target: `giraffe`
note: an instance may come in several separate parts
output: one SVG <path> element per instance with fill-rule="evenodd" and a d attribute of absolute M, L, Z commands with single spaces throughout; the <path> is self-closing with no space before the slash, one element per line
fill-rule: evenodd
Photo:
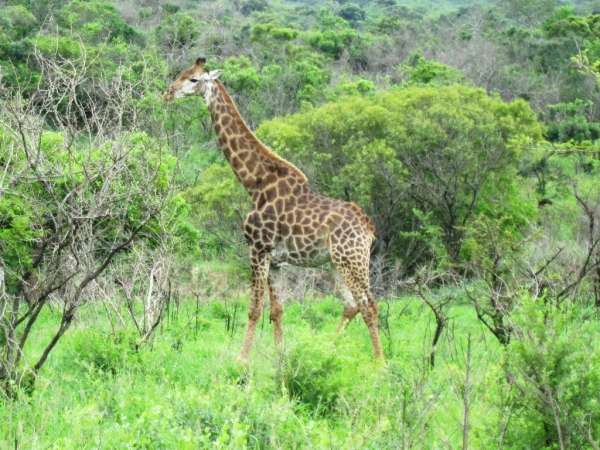
<path fill-rule="evenodd" d="M 248 322 L 239 361 L 248 361 L 256 326 L 263 309 L 263 299 L 267 290 L 270 301 L 270 317 L 274 327 L 275 345 L 281 343 L 283 336 L 282 322 L 283 306 L 276 292 L 270 268 L 277 268 L 285 264 L 307 267 L 316 267 L 328 263 L 332 266 L 343 302 L 343 315 L 337 331 L 342 331 L 360 311 L 369 330 L 376 358 L 382 359 L 383 355 L 378 330 L 378 306 L 371 293 L 369 283 L 369 259 L 377 239 L 376 229 L 372 221 L 356 204 L 323 196 L 311 190 L 306 177 L 298 168 L 273 152 L 256 137 L 243 120 L 227 91 L 219 80 L 220 70 L 209 71 L 205 67 L 205 58 L 199 57 L 192 67 L 182 72 L 163 95 L 165 101 L 196 95 L 202 96 L 209 110 L 220 147 L 238 179 L 252 199 L 252 207 L 243 224 L 243 232 L 249 246 L 252 274 L 252 291 L 248 314 Z"/>

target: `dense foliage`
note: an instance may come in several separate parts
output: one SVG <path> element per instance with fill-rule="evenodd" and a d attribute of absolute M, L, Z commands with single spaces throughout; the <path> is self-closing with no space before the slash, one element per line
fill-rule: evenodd
<path fill-rule="evenodd" d="M 268 0 L 186 1 L 8 0 L 0 4 L 0 426 L 0 444 L 18 448 L 195 448 L 206 446 L 237 448 L 558 448 L 598 448 L 600 444 L 599 368 L 600 244 L 600 4 L 597 0 L 560 3 L 550 0 L 447 1 L 443 2 Z M 380 325 L 388 366 L 377 369 L 355 337 L 331 337 L 341 307 L 328 297 L 332 282 L 324 273 L 287 271 L 281 286 L 290 303 L 286 346 L 276 351 L 269 339 L 259 338 L 256 360 L 246 368 L 229 362 L 240 341 L 247 294 L 247 253 L 240 227 L 251 203 L 218 150 L 207 108 L 198 97 L 162 104 L 161 93 L 172 79 L 200 55 L 208 57 L 207 67 L 223 69 L 221 78 L 248 124 L 267 145 L 302 169 L 317 192 L 358 203 L 375 220 L 384 245 L 372 265 L 372 284 L 381 301 Z M 363 324 L 352 323 L 349 332 L 367 338 Z M 68 411 L 60 420 L 53 410 Z"/>

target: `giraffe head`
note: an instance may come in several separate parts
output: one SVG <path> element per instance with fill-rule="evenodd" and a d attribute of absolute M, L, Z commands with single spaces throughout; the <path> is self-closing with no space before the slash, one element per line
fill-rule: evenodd
<path fill-rule="evenodd" d="M 166 92 L 163 94 L 163 100 L 168 101 L 178 98 L 196 95 L 202 95 L 208 104 L 207 94 L 211 91 L 207 88 L 221 74 L 221 70 L 208 71 L 204 66 L 206 59 L 200 56 L 196 61 L 192 67 L 182 72 L 178 79 L 174 81 Z"/>

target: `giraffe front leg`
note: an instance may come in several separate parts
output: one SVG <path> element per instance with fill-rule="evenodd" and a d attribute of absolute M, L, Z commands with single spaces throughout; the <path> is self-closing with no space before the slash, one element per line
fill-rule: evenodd
<path fill-rule="evenodd" d="M 274 340 L 276 345 L 281 345 L 283 338 L 282 320 L 283 314 L 283 303 L 277 294 L 276 288 L 277 284 L 275 282 L 273 275 L 269 271 L 268 279 L 268 283 L 270 302 L 270 318 L 274 327 Z"/>
<path fill-rule="evenodd" d="M 248 314 L 249 319 L 244 339 L 240 356 L 238 357 L 238 361 L 243 362 L 247 362 L 252 345 L 257 323 L 262 313 L 265 288 L 268 282 L 268 275 L 270 259 L 269 254 L 252 254 L 251 258 L 252 270 L 252 291 Z"/>

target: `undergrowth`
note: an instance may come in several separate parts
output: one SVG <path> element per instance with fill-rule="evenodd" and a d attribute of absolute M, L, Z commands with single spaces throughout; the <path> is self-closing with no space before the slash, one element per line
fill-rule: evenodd
<path fill-rule="evenodd" d="M 430 368 L 427 358 L 432 332 L 431 318 L 418 300 L 404 297 L 391 303 L 387 311 L 393 345 L 383 344 L 387 351 L 385 365 L 374 360 L 367 328 L 361 319 L 353 321 L 341 336 L 334 333 L 343 307 L 334 297 L 322 300 L 288 304 L 284 316 L 285 341 L 281 347 L 275 347 L 268 318 L 259 323 L 250 362 L 244 365 L 235 362 L 243 338 L 245 307 L 239 314 L 239 325 L 233 331 L 229 325 L 231 306 L 216 302 L 199 305 L 192 301 L 182 302 L 177 314 L 168 315 L 152 341 L 138 347 L 135 333 L 102 321 L 99 308 L 89 307 L 65 336 L 38 377 L 35 391 L 12 398 L 3 398 L 0 408 L 0 447 L 30 449 L 44 448 L 171 449 L 222 448 L 288 449 L 315 448 L 370 449 L 393 448 L 455 448 L 462 445 L 465 393 L 469 393 L 469 448 L 488 448 L 498 444 L 498 436 L 504 431 L 503 448 L 524 448 L 503 429 L 510 388 L 503 373 L 504 350 L 482 330 L 469 307 L 452 307 L 451 317 L 460 317 L 461 327 L 450 327 L 438 349 L 436 368 Z M 531 410 L 512 408 L 514 426 L 537 420 Z M 532 436 L 540 430 L 525 424 L 513 436 Z M 49 313 L 41 319 L 50 326 L 54 318 Z M 471 341 L 471 354 L 466 354 L 467 341 Z"/>

